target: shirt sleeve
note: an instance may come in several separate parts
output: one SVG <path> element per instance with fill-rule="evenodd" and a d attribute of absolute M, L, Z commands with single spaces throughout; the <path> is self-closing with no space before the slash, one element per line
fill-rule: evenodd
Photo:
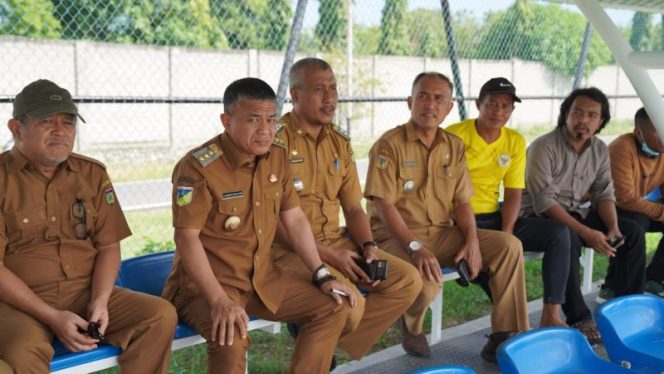
<path fill-rule="evenodd" d="M 282 188 L 283 190 L 281 202 L 281 206 L 280 210 L 283 211 L 289 210 L 300 206 L 300 202 L 299 197 L 293 185 L 292 178 L 290 171 L 291 170 L 289 161 L 285 159 L 284 164 L 284 177 L 282 180 Z"/>
<path fill-rule="evenodd" d="M 554 154 L 547 145 L 540 142 L 535 142 L 528 148 L 526 162 L 526 185 L 529 193 L 532 197 L 533 205 L 533 209 L 536 214 L 540 215 L 557 203 L 556 199 L 560 191 L 558 186 L 553 181 Z"/>
<path fill-rule="evenodd" d="M 118 243 L 123 239 L 131 235 L 131 231 L 129 227 L 108 175 L 105 171 L 100 176 L 98 187 L 98 192 L 93 202 L 97 215 L 94 225 L 93 243 L 95 247 Z"/>
<path fill-rule="evenodd" d="M 512 146 L 513 151 L 512 160 L 504 179 L 504 184 L 505 188 L 521 189 L 525 188 L 526 153 L 525 139 L 521 136 L 515 136 L 514 143 Z"/>
<path fill-rule="evenodd" d="M 603 143 L 601 145 L 602 149 L 598 152 L 598 157 L 599 163 L 597 176 L 591 185 L 590 190 L 591 198 L 593 206 L 597 206 L 601 201 L 608 200 L 615 202 L 615 193 L 611 176 L 610 159 L 607 146 Z"/>
<path fill-rule="evenodd" d="M 454 192 L 453 203 L 456 204 L 470 201 L 470 199 L 474 193 L 474 191 L 465 155 L 465 146 L 460 141 L 460 143 L 455 152 L 458 152 L 460 156 L 456 169 L 460 171 L 460 176 L 457 180 Z"/>
<path fill-rule="evenodd" d="M 385 139 L 379 139 L 370 150 L 366 184 L 364 196 L 368 199 L 378 197 L 383 199 L 390 204 L 394 204 L 397 199 L 397 162 L 396 153 L 390 144 Z"/>
<path fill-rule="evenodd" d="M 6 231 L 6 226 L 4 220 L 4 216 L 0 211 L 0 262 L 3 262 L 6 249 L 8 243 Z"/>
<path fill-rule="evenodd" d="M 339 200 L 342 206 L 352 206 L 361 203 L 362 195 L 356 164 L 352 157 L 353 152 L 350 143 L 348 143 L 343 162 L 344 162 L 344 169 L 345 173 L 342 178 L 342 183 L 338 195 Z"/>
<path fill-rule="evenodd" d="M 178 163 L 175 168 L 173 173 L 172 180 L 173 185 L 172 196 L 173 228 L 179 228 L 202 229 L 206 223 L 208 215 L 213 206 L 213 197 L 207 186 L 205 178 L 200 169 L 195 166 L 185 158 Z M 192 156 L 185 156 L 193 160 Z"/>
<path fill-rule="evenodd" d="M 637 188 L 640 182 L 635 180 L 635 175 L 634 170 L 640 167 L 638 163 L 638 155 L 622 146 L 624 144 L 618 144 L 609 147 L 611 166 L 617 204 L 622 209 L 632 211 L 643 214 L 652 220 L 660 221 L 664 221 L 664 205 L 646 200 L 639 194 Z"/>

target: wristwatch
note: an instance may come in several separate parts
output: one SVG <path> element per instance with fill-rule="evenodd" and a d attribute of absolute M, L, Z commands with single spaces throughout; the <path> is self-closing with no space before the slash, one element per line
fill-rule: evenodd
<path fill-rule="evenodd" d="M 369 248 L 369 247 L 373 247 L 378 248 L 378 247 L 377 243 L 373 240 L 371 240 L 369 241 L 364 242 L 361 244 L 361 248 L 362 252 L 363 252 Z"/>
<path fill-rule="evenodd" d="M 418 251 L 423 248 L 423 244 L 420 241 L 414 240 L 410 242 L 409 242 L 407 246 L 407 251 L 411 256 L 414 252 Z"/>
<path fill-rule="evenodd" d="M 312 278 L 312 283 L 318 287 L 329 281 L 336 280 L 336 277 L 331 274 L 325 265 L 326 264 L 321 264 L 314 272 Z"/>

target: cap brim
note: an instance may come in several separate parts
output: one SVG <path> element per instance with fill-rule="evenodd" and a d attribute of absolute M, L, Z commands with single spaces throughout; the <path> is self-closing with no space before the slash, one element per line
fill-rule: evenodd
<path fill-rule="evenodd" d="M 41 107 L 25 114 L 35 118 L 42 118 L 58 113 L 68 113 L 76 116 L 81 119 L 82 123 L 86 123 L 85 119 L 80 115 L 76 109 L 68 108 L 57 108 Z"/>

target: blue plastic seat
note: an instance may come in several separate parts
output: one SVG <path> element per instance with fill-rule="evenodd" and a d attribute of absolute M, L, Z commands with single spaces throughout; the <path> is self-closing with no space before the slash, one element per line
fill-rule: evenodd
<path fill-rule="evenodd" d="M 604 374 L 621 373 L 634 373 L 629 370 L 601 358 L 595 354 L 585 337 L 577 329 L 567 328 L 543 328 L 521 334 L 506 342 L 500 346 L 497 352 L 498 363 L 503 374 L 531 373 L 600 373 Z"/>
<path fill-rule="evenodd" d="M 656 188 L 651 191 L 645 196 L 645 199 L 649 201 L 658 201 L 662 196 L 661 197 L 661 192 L 659 188 Z"/>
<path fill-rule="evenodd" d="M 442 365 L 444 366 L 439 366 L 424 368 L 414 371 L 413 371 L 408 374 L 475 374 L 476 372 L 469 368 L 463 366 L 453 365 Z"/>
<path fill-rule="evenodd" d="M 603 337 L 607 353 L 613 362 L 629 366 L 633 369 L 643 373 L 660 373 L 664 371 L 664 302 L 662 298 L 650 295 L 631 295 L 616 298 L 602 305 L 595 312 L 596 323 Z"/>

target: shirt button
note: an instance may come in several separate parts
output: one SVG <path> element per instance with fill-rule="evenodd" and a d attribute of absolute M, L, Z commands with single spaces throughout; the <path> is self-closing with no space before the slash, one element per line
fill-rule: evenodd
<path fill-rule="evenodd" d="M 29 223 L 29 219 L 27 218 L 23 218 L 22 222 L 25 224 Z"/>
<path fill-rule="evenodd" d="M 258 234 L 262 234 L 262 232 L 263 232 L 261 228 L 260 228 L 257 230 Z"/>
<path fill-rule="evenodd" d="M 260 206 L 260 202 L 258 201 L 256 201 L 255 204 L 255 206 L 258 206 L 256 207 Z"/>
<path fill-rule="evenodd" d="M 49 219 L 53 222 L 56 222 L 56 218 L 57 217 L 53 216 Z"/>
<path fill-rule="evenodd" d="M 71 269 L 71 266 L 68 264 L 67 263 L 64 267 L 64 269 L 68 271 L 69 270 Z"/>

